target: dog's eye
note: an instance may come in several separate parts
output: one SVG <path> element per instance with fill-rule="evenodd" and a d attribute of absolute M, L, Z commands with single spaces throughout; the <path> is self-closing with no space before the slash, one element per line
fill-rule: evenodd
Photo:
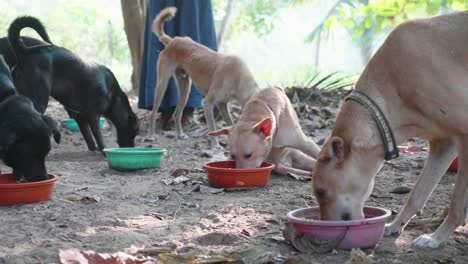
<path fill-rule="evenodd" d="M 320 188 L 316 190 L 316 195 L 318 199 L 322 199 L 325 198 L 326 192 L 326 190 L 321 188 Z"/>
<path fill-rule="evenodd" d="M 252 154 L 251 153 L 249 154 L 244 155 L 245 158 L 248 159 L 252 157 Z"/>

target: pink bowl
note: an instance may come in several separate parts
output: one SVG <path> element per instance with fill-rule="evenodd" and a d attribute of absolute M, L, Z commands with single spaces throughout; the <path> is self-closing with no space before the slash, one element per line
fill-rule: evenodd
<path fill-rule="evenodd" d="M 375 246 L 383 237 L 385 224 L 391 215 L 391 211 L 382 208 L 372 207 L 364 207 L 364 211 L 365 219 L 360 220 L 342 221 L 324 221 L 320 220 L 320 211 L 318 206 L 303 208 L 291 211 L 287 215 L 289 225 L 293 223 L 296 235 L 305 234 L 319 240 L 336 240 L 336 247 L 340 249 L 365 248 L 370 248 Z"/>

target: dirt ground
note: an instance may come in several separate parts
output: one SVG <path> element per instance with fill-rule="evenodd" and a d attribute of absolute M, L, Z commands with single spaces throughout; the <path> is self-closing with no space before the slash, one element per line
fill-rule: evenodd
<path fill-rule="evenodd" d="M 47 160 L 48 171 L 59 176 L 51 201 L 35 204 L 0 207 L 0 263 L 58 263 L 58 250 L 74 248 L 99 252 L 134 252 L 143 249 L 143 254 L 156 256 L 166 248 L 177 254 L 210 256 L 226 254 L 254 246 L 275 263 L 344 263 L 350 259 L 350 251 L 336 250 L 304 256 L 303 262 L 297 261 L 302 255 L 283 239 L 282 232 L 288 211 L 314 204 L 311 192 L 311 182 L 273 174 L 268 186 L 259 189 L 203 193 L 207 175 L 200 170 L 203 163 L 220 157 L 208 151 L 208 138 L 201 137 L 178 140 L 171 138 L 171 133 L 160 134 L 155 142 L 144 142 L 142 137 L 137 138 L 137 146 L 157 146 L 169 149 L 160 169 L 152 169 L 130 172 L 121 172 L 110 169 L 103 155 L 88 151 L 80 133 L 67 132 L 62 125 L 62 144 L 54 144 Z M 442 249 L 431 251 L 419 251 L 410 246 L 411 241 L 421 234 L 435 230 L 448 204 L 455 180 L 455 173 L 446 173 L 430 198 L 421 216 L 415 217 L 400 237 L 385 238 L 375 249 L 363 251 L 378 263 L 468 263 L 468 227 L 461 227 Z M 423 147 L 420 151 L 403 153 L 400 158 L 387 163 L 376 177 L 375 187 L 367 205 L 385 207 L 397 213 L 408 195 L 391 193 L 396 187 L 413 185 L 427 155 L 427 146 L 417 140 L 408 146 Z M 318 142 L 323 142 L 330 131 L 330 126 L 312 130 L 314 126 L 304 120 L 303 129 Z M 47 112 L 57 120 L 66 119 L 63 107 L 52 101 Z M 165 184 L 176 178 L 171 174 L 178 169 L 187 169 L 191 170 L 180 183 Z M 102 131 L 108 148 L 117 146 L 107 125 Z M 136 110 L 142 119 L 142 131 L 146 131 L 147 111 Z M 174 261 L 169 258 L 165 263 L 184 263 L 184 260 Z M 10 172 L 9 168 L 2 164 L 0 168 L 3 172 Z M 249 262 L 261 263 L 259 259 Z"/>

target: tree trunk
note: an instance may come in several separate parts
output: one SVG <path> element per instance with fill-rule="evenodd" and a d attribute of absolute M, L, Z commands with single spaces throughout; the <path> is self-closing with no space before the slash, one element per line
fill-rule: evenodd
<path fill-rule="evenodd" d="M 221 22 L 220 27 L 218 34 L 217 40 L 218 50 L 219 52 L 222 48 L 222 45 L 227 28 L 229 20 L 233 10 L 233 4 L 234 4 L 233 0 L 228 0 L 225 11 L 225 13 Z"/>
<path fill-rule="evenodd" d="M 132 88 L 134 91 L 138 91 L 139 84 L 140 78 L 141 62 L 143 51 L 144 32 L 146 11 L 146 0 L 121 0 L 121 5 L 124 22 L 124 29 L 126 33 L 128 44 L 129 46 L 132 64 L 133 69 L 131 78 Z"/>

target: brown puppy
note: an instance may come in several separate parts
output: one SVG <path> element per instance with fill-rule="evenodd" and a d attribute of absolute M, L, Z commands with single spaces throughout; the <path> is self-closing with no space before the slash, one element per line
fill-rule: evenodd
<path fill-rule="evenodd" d="M 199 90 L 205 97 L 203 101 L 205 117 L 210 131 L 214 131 L 216 127 L 213 112 L 214 106 L 217 105 L 225 121 L 229 125 L 233 124 L 228 108 L 228 103 L 231 99 L 235 99 L 243 105 L 260 89 L 247 66 L 239 57 L 220 54 L 194 41 L 188 37 L 176 37 L 172 38 L 165 34 L 163 28 L 165 22 L 173 18 L 176 12 L 176 7 L 170 7 L 162 10 L 154 20 L 152 29 L 159 39 L 165 46 L 164 50 L 160 52 L 157 67 L 157 82 L 152 113 L 150 119 L 149 136 L 153 136 L 155 129 L 156 115 L 171 76 L 175 76 L 179 92 L 179 98 L 175 113 L 175 122 L 178 138 L 184 138 L 185 136 L 182 130 L 181 121 L 183 110 L 187 102 L 190 91 L 192 79 Z M 212 146 L 218 146 L 218 141 L 214 136 L 211 140 Z"/>
<path fill-rule="evenodd" d="M 320 148 L 308 137 L 303 132 L 299 123 L 297 115 L 287 96 L 280 89 L 274 88 L 266 88 L 261 91 L 252 98 L 246 105 L 239 119 L 232 128 L 225 128 L 208 134 L 212 136 L 229 135 L 229 145 L 232 158 L 236 163 L 236 168 L 257 168 L 266 160 L 275 164 L 275 170 L 283 174 L 290 173 L 305 175 L 309 176 L 316 161 L 312 158 L 317 158 Z"/>
<path fill-rule="evenodd" d="M 426 19 L 415 20 L 402 24 L 392 32 L 371 60 L 356 85 L 356 90 L 366 95 L 380 107 L 382 115 L 388 120 L 388 126 L 393 133 L 396 144 L 404 143 L 409 137 L 419 137 L 429 140 L 430 152 L 424 168 L 412 190 L 404 207 L 391 224 L 386 227 L 386 234 L 399 234 L 411 218 L 422 210 L 429 196 L 457 153 L 460 159 L 460 168 L 450 206 L 450 210 L 445 220 L 434 233 L 422 235 L 412 243 L 419 248 L 437 248 L 442 242 L 446 241 L 459 225 L 464 225 L 468 209 L 468 103 L 468 11 Z M 313 178 L 313 189 L 320 206 L 322 218 L 329 220 L 352 219 L 363 219 L 363 206 L 372 191 L 375 176 L 383 164 L 386 142 L 380 132 L 376 120 L 369 110 L 355 100 L 347 100 L 342 106 L 330 139 L 326 143 L 321 152 L 315 168 Z"/>

